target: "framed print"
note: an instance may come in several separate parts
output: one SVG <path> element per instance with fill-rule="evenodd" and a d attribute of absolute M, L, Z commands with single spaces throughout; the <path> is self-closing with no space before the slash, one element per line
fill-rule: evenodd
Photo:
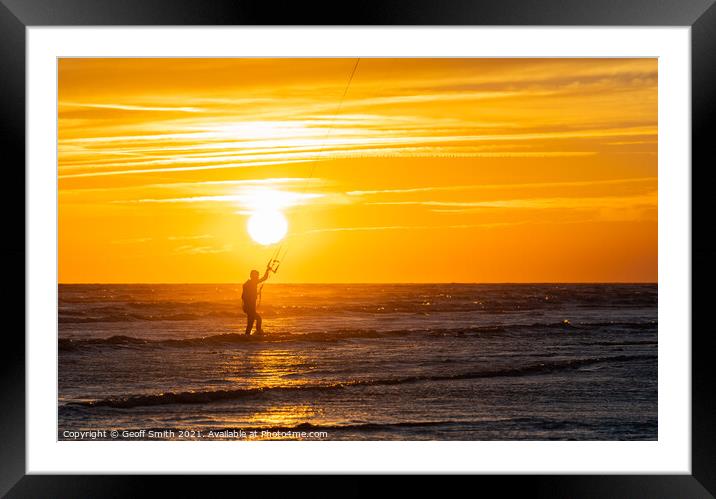
<path fill-rule="evenodd" d="M 693 289 L 713 277 L 713 249 L 692 222 L 708 220 L 707 124 L 713 113 L 714 7 L 708 2 L 585 6 L 577 2 L 493 8 L 456 2 L 438 10 L 428 4 L 358 11 L 351 20 L 243 3 L 116 5 L 5 1 L 2 7 L 4 135 L 9 185 L 26 185 L 25 219 L 14 218 L 6 257 L 25 260 L 25 339 L 8 334 L 4 382 L 3 492 L 12 497 L 47 495 L 50 487 L 71 495 L 100 495 L 109 486 L 133 495 L 141 479 L 89 477 L 69 482 L 63 474 L 530 474 L 514 484 L 569 497 L 586 495 L 708 497 L 714 489 L 708 330 L 693 320 L 703 314 L 707 293 Z M 7 286 L 8 309 L 20 308 L 21 292 Z"/>

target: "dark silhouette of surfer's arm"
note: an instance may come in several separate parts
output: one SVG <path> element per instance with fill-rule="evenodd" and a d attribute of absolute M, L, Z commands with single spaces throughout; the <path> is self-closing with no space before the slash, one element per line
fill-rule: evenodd
<path fill-rule="evenodd" d="M 267 268 L 263 276 L 258 282 L 260 283 L 265 281 L 268 279 L 271 269 L 272 268 Z"/>

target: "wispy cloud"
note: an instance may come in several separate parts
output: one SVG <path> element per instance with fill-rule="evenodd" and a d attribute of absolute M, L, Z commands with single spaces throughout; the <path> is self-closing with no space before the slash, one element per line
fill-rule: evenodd
<path fill-rule="evenodd" d="M 380 231 L 405 230 L 421 230 L 444 229 L 461 229 L 484 228 L 491 228 L 520 225 L 528 222 L 497 222 L 495 223 L 465 224 L 431 225 L 399 225 L 377 226 L 363 226 L 341 227 L 314 229 L 306 231 L 297 235 L 306 234 L 310 234 L 332 232 L 351 232 Z"/>
<path fill-rule="evenodd" d="M 264 178 L 213 180 L 203 180 L 191 182 L 178 181 L 174 182 L 150 183 L 141 183 L 137 185 L 111 185 L 100 187 L 88 187 L 84 185 L 79 185 L 71 187 L 65 187 L 61 190 L 63 194 L 75 193 L 79 194 L 83 193 L 117 191 L 157 189 L 182 190 L 197 190 L 209 187 L 256 186 L 278 187 L 277 188 L 310 184 L 315 185 L 326 183 L 326 180 L 318 177 L 269 177 Z"/>
<path fill-rule="evenodd" d="M 214 254 L 225 253 L 229 252 L 233 250 L 233 244 L 225 244 L 221 246 L 213 246 L 205 245 L 201 246 L 191 245 L 183 245 L 175 248 L 174 252 L 179 254 L 196 255 Z"/>
<path fill-rule="evenodd" d="M 202 111 L 202 109 L 193 107 L 167 107 L 151 106 L 137 105 L 115 104 L 108 104 L 106 103 L 100 104 L 69 102 L 59 102 L 60 109 L 68 107 L 73 108 L 81 108 L 104 109 L 126 111 L 142 111 L 171 112 L 196 113 Z"/>
<path fill-rule="evenodd" d="M 655 60 L 429 60 L 418 64 L 402 60 L 403 69 L 397 74 L 391 61 L 365 59 L 343 102 L 338 116 L 337 108 L 352 61 L 293 61 L 294 71 L 256 60 L 210 61 L 159 61 L 150 67 L 124 61 L 126 79 L 122 85 L 101 77 L 72 87 L 61 82 L 59 156 L 60 180 L 122 175 L 138 176 L 255 167 L 269 167 L 340 159 L 395 157 L 412 158 L 555 158 L 588 156 L 655 141 L 657 128 L 653 99 L 657 73 Z M 172 79 L 178 75 L 208 73 L 216 76 L 205 81 Z M 142 76 L 143 85 L 130 85 L 132 73 Z M 106 65 L 88 76 L 106 74 Z M 145 112 L 157 113 L 148 121 Z"/>
<path fill-rule="evenodd" d="M 210 181 L 202 181 L 186 183 L 154 184 L 149 186 L 168 186 L 172 188 L 182 186 L 190 186 L 194 187 L 211 185 L 230 186 L 252 186 L 256 185 L 261 186 L 276 186 L 302 184 L 307 183 L 316 184 L 324 182 L 324 179 L 313 177 L 269 177 L 271 178 L 249 179 L 233 179 Z"/>
<path fill-rule="evenodd" d="M 229 203 L 242 208 L 247 212 L 259 209 L 272 209 L 281 210 L 306 203 L 310 200 L 322 198 L 326 194 L 318 193 L 296 192 L 276 189 L 254 188 L 242 188 L 233 194 L 223 195 L 205 195 L 168 198 L 151 198 L 116 200 L 112 204 L 170 204 L 185 203 L 189 204 L 206 203 Z"/>
<path fill-rule="evenodd" d="M 432 200 L 371 202 L 366 204 L 372 205 L 393 206 L 425 206 L 431 208 L 438 208 L 434 211 L 453 212 L 476 209 L 489 208 L 534 209 L 563 209 L 586 208 L 600 209 L 609 208 L 625 208 L 644 205 L 656 205 L 657 199 L 656 191 L 651 193 L 627 196 L 567 197 L 527 198 L 478 201 L 448 201 Z"/>
<path fill-rule="evenodd" d="M 481 184 L 469 184 L 445 186 L 422 187 L 393 189 L 361 190 L 349 191 L 345 193 L 350 196 L 366 196 L 384 194 L 408 194 L 426 192 L 459 191 L 481 189 L 501 189 L 534 188 L 573 187 L 599 185 L 611 185 L 641 183 L 651 183 L 656 182 L 657 177 L 640 177 L 636 178 L 580 181 L 546 182 L 521 183 Z"/>
<path fill-rule="evenodd" d="M 546 141 L 556 141 L 570 139 L 597 139 L 613 137 L 646 136 L 656 136 L 656 128 L 639 126 L 604 129 L 591 129 L 549 132 L 436 135 L 430 136 L 394 131 L 390 134 L 380 131 L 361 130 L 350 137 L 344 129 L 343 135 L 327 137 L 328 129 L 311 132 L 313 136 L 275 136 L 234 145 L 217 154 L 201 154 L 193 155 L 177 154 L 161 157 L 135 159 L 131 156 L 122 161 L 82 160 L 78 163 L 68 158 L 60 163 L 60 178 L 68 178 L 206 170 L 257 167 L 356 157 L 450 157 L 499 158 L 570 157 L 594 155 L 597 151 L 544 150 L 516 151 L 506 146 L 506 150 L 484 151 L 475 150 L 473 145 L 485 142 L 492 144 L 503 143 Z M 415 150 L 416 145 L 431 145 L 431 149 Z M 251 150 L 258 146 L 264 146 L 258 154 Z"/>
<path fill-rule="evenodd" d="M 202 240 L 211 239 L 215 237 L 208 234 L 202 234 L 200 235 L 196 235 L 174 236 L 168 236 L 167 239 L 171 241 L 195 240 Z"/>
<path fill-rule="evenodd" d="M 302 162 L 302 160 L 286 160 L 282 161 L 271 161 L 235 164 L 237 163 L 206 166 L 171 167 L 167 168 L 136 169 L 101 171 L 92 171 L 81 173 L 57 175 L 59 179 L 72 178 L 82 178 L 104 176 L 127 175 L 134 175 L 148 173 L 164 173 L 209 170 L 245 168 L 283 164 L 292 164 Z"/>

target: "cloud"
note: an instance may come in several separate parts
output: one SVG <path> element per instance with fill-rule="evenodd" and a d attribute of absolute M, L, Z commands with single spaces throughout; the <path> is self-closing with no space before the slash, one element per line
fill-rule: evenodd
<path fill-rule="evenodd" d="M 282 210 L 294 206 L 304 204 L 310 200 L 322 198 L 325 194 L 288 191 L 284 190 L 263 188 L 246 188 L 238 189 L 235 194 L 221 195 L 206 195 L 166 198 L 148 198 L 111 201 L 115 204 L 167 204 L 186 203 L 190 204 L 199 203 L 231 203 L 242 208 L 247 211 L 266 209 Z"/>
<path fill-rule="evenodd" d="M 83 108 L 104 109 L 126 111 L 139 111 L 170 112 L 196 113 L 202 111 L 202 109 L 191 107 L 165 107 L 136 105 L 114 104 L 96 104 L 88 103 L 66 102 L 59 102 L 60 108 L 67 107 Z"/>
<path fill-rule="evenodd" d="M 656 206 L 658 194 L 654 191 L 646 194 L 627 196 L 569 197 L 531 198 L 508 199 L 484 201 L 441 201 L 435 200 L 401 201 L 369 202 L 368 205 L 397 206 L 423 206 L 437 209 L 433 211 L 447 212 L 472 211 L 476 209 L 493 208 L 524 209 L 608 209 L 631 208 L 637 206 Z"/>
<path fill-rule="evenodd" d="M 229 252 L 233 250 L 233 244 L 226 244 L 218 247 L 216 246 L 207 246 L 183 245 L 175 248 L 173 252 L 180 254 L 194 255 L 213 254 L 224 253 Z"/>
<path fill-rule="evenodd" d="M 364 107 L 403 104 L 430 103 L 450 101 L 474 101 L 505 98 L 520 96 L 535 95 L 536 92 L 494 91 L 457 91 L 438 93 L 421 93 L 398 95 L 393 95 L 363 99 L 356 99 L 344 103 L 344 107 Z M 540 92 L 539 95 L 545 95 L 554 92 Z"/>
<path fill-rule="evenodd" d="M 251 179 L 234 179 L 203 181 L 189 182 L 172 182 L 132 185 L 126 185 L 99 187 L 85 187 L 81 185 L 70 187 L 63 187 L 61 190 L 63 194 L 76 193 L 103 192 L 121 190 L 170 189 L 178 189 L 182 188 L 195 189 L 199 189 L 206 186 L 285 186 L 305 184 L 309 183 L 314 184 L 318 184 L 327 183 L 324 179 L 313 177 L 267 177 L 269 178 Z"/>
<path fill-rule="evenodd" d="M 196 186 L 209 185 L 267 185 L 285 185 L 305 183 L 322 183 L 323 179 L 314 177 L 310 178 L 306 177 L 270 177 L 272 178 L 252 179 L 232 179 L 213 181 L 203 181 L 187 183 L 153 184 L 156 186 L 167 186 L 174 187 L 182 185 Z"/>
<path fill-rule="evenodd" d="M 657 181 L 657 177 L 640 177 L 636 178 L 600 180 L 576 181 L 550 182 L 520 183 L 486 184 L 467 184 L 447 186 L 422 187 L 393 189 L 361 190 L 349 191 L 345 193 L 350 196 L 366 196 L 384 194 L 407 194 L 425 192 L 458 191 L 479 189 L 534 188 L 571 187 L 599 185 L 609 185 L 639 183 L 652 183 Z"/>
<path fill-rule="evenodd" d="M 203 235 L 198 235 L 176 236 L 168 236 L 167 239 L 171 241 L 195 240 L 199 240 L 212 239 L 214 236 L 206 234 L 201 234 Z"/>
<path fill-rule="evenodd" d="M 305 162 L 301 160 L 294 160 L 290 161 L 272 161 L 248 163 L 236 164 L 234 163 L 230 164 L 206 166 L 175 167 L 165 168 L 139 169 L 99 171 L 92 171 L 81 173 L 57 175 L 59 179 L 68 178 L 74 178 L 121 175 L 132 175 L 148 173 L 162 173 L 188 171 L 211 170 L 223 169 L 246 168 L 262 166 L 267 166 L 281 164 L 288 164 Z"/>
<path fill-rule="evenodd" d="M 60 136 L 58 142 L 60 178 L 155 174 L 283 165 L 347 158 L 396 157 L 524 158 L 589 156 L 605 151 L 611 154 L 634 143 L 655 141 L 657 131 L 655 91 L 657 68 L 656 59 L 424 59 L 363 59 L 338 113 L 339 97 L 348 90 L 346 83 L 354 61 L 233 59 L 221 62 L 184 60 L 170 61 L 63 61 L 60 68 Z M 123 67 L 116 80 L 107 81 L 106 74 L 112 68 Z M 101 110 L 127 111 L 106 120 Z M 83 116 L 81 109 L 94 109 L 98 112 Z M 150 121 L 142 112 L 155 112 Z"/>
<path fill-rule="evenodd" d="M 565 157 L 595 155 L 596 151 L 544 150 L 521 151 L 510 150 L 510 145 L 504 145 L 508 149 L 482 152 L 474 149 L 475 144 L 486 143 L 536 142 L 572 139 L 595 139 L 613 137 L 646 136 L 656 136 L 657 128 L 648 126 L 629 126 L 624 127 L 543 132 L 468 134 L 444 135 L 415 135 L 397 130 L 390 133 L 369 130 L 349 131 L 327 137 L 328 129 L 318 132 L 312 130 L 313 136 L 295 135 L 273 136 L 249 142 L 237 143 L 223 151 L 190 155 L 182 154 L 136 159 L 132 156 L 122 161 L 112 158 L 108 161 L 90 157 L 76 161 L 66 158 L 60 162 L 60 178 L 71 178 L 113 175 L 139 174 L 270 166 L 330 160 L 339 158 L 392 156 L 390 157 L 525 157 Z M 417 151 L 411 148 L 416 146 L 431 147 Z M 258 152 L 253 148 L 263 146 Z"/>
<path fill-rule="evenodd" d="M 419 230 L 442 229 L 460 229 L 483 228 L 491 228 L 518 225 L 524 224 L 528 222 L 501 222 L 497 223 L 465 224 L 437 225 L 400 225 L 378 226 L 365 226 L 343 227 L 338 227 L 318 229 L 314 229 L 303 232 L 302 234 L 308 234 L 332 232 L 375 231 L 402 230 Z"/>

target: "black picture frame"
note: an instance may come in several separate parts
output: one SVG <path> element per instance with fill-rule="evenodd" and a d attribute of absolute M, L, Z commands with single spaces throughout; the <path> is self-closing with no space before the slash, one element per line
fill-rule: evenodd
<path fill-rule="evenodd" d="M 505 0 L 493 1 L 447 0 L 439 2 L 428 0 L 336 3 L 332 5 L 253 0 L 0 0 L 0 111 L 0 146 L 6 193 L 2 198 L 6 232 L 0 250 L 5 269 L 9 269 L 12 279 L 1 288 L 6 317 L 19 319 L 3 330 L 0 370 L 0 495 L 11 497 L 100 497 L 140 496 L 149 493 L 146 481 L 156 482 L 167 495 L 171 487 L 181 491 L 180 496 L 205 494 L 207 489 L 186 477 L 126 476 L 55 476 L 26 475 L 25 420 L 25 341 L 19 326 L 24 328 L 25 278 L 25 217 L 19 217 L 19 206 L 25 206 L 25 68 L 26 28 L 35 26 L 244 25 L 416 25 L 671 26 L 691 26 L 692 111 L 692 295 L 692 475 L 601 476 L 523 476 L 479 477 L 484 481 L 499 486 L 501 494 L 527 490 L 532 494 L 554 497 L 713 497 L 716 493 L 716 403 L 713 366 L 714 344 L 709 309 L 713 308 L 710 289 L 716 275 L 716 245 L 710 236 L 714 161 L 715 143 L 709 132 L 716 119 L 716 7 L 713 0 L 602 0 L 593 3 L 582 0 Z M 361 492 L 363 482 L 354 477 L 344 496 Z M 288 487 L 296 491 L 308 477 L 296 477 Z M 273 493 L 280 492 L 275 481 L 269 482 Z M 269 485 L 268 477 L 258 478 Z M 669 334 L 689 334 L 687 330 Z M 235 479 L 223 476 L 223 482 Z"/>

